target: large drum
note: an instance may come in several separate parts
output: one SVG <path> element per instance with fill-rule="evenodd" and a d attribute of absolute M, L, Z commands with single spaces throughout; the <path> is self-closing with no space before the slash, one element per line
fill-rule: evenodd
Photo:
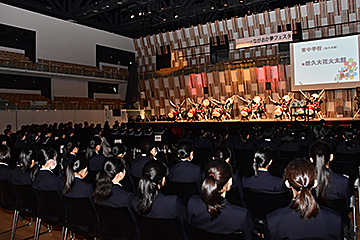
<path fill-rule="evenodd" d="M 304 108 L 297 108 L 296 111 L 298 114 L 304 114 Z"/>
<path fill-rule="evenodd" d="M 258 104 L 262 101 L 262 98 L 259 96 L 255 96 L 253 99 L 253 103 L 254 101 L 257 105 Z"/>
<path fill-rule="evenodd" d="M 216 118 L 217 118 L 221 117 L 222 113 L 222 109 L 220 108 L 216 108 L 212 110 L 212 116 Z"/>
<path fill-rule="evenodd" d="M 288 95 L 284 95 L 283 98 L 282 98 L 285 103 L 289 103 L 291 101 L 291 97 Z"/>
<path fill-rule="evenodd" d="M 194 109 L 190 109 L 189 111 L 188 109 L 187 115 L 189 118 L 193 118 L 195 116 L 196 112 L 196 110 Z"/>
<path fill-rule="evenodd" d="M 274 113 L 276 117 L 281 117 L 283 113 L 283 108 L 280 106 L 276 106 L 274 110 Z"/>
<path fill-rule="evenodd" d="M 170 110 L 168 114 L 168 117 L 172 119 L 173 118 L 175 117 L 176 113 L 176 111 L 174 110 Z"/>
<path fill-rule="evenodd" d="M 251 110 L 249 107 L 243 107 L 241 110 L 241 116 L 244 117 L 248 117 L 249 114 Z"/>
<path fill-rule="evenodd" d="M 312 116 L 314 113 L 314 105 L 310 105 L 312 104 L 308 105 L 307 110 L 309 112 L 307 112 L 309 116 Z"/>

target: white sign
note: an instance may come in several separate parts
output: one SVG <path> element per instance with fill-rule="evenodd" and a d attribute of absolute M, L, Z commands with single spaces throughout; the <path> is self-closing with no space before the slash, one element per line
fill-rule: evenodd
<path fill-rule="evenodd" d="M 251 37 L 236 39 L 236 49 L 238 49 L 256 46 L 270 44 L 274 44 L 284 42 L 291 42 L 293 39 L 292 31 L 285 31 L 287 32 L 275 33 L 269 34 Z"/>

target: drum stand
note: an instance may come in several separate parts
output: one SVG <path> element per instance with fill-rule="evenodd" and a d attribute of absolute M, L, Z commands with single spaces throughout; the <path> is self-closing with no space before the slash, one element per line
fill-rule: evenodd
<path fill-rule="evenodd" d="M 360 112 L 360 98 L 358 97 L 356 97 L 353 99 L 357 101 L 357 105 L 358 109 L 354 116 L 353 117 L 354 120 L 356 117 Z"/>
<path fill-rule="evenodd" d="M 360 109 L 359 107 L 353 118 L 354 120 L 359 113 L 360 111 Z"/>

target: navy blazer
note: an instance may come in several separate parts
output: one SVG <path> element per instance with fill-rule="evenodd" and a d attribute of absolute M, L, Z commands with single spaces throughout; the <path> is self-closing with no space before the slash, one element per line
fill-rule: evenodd
<path fill-rule="evenodd" d="M 65 196 L 75 198 L 79 198 L 90 197 L 94 191 L 94 188 L 92 184 L 84 181 L 80 178 L 79 177 L 75 177 L 75 181 L 73 187 L 69 192 L 65 194 Z"/>
<path fill-rule="evenodd" d="M 97 202 L 97 204 L 106 206 L 111 207 L 128 207 L 129 209 L 132 208 L 132 202 L 134 198 L 134 197 L 133 193 L 127 191 L 119 184 L 113 184 L 112 189 L 112 194 L 109 199 L 105 200 L 106 201 Z"/>
<path fill-rule="evenodd" d="M 347 203 L 349 203 L 350 195 L 349 181 L 347 178 L 340 174 L 334 172 L 330 169 L 329 168 L 330 174 L 329 183 L 331 183 L 326 186 L 325 198 L 339 198 L 344 197 L 347 199 Z"/>
<path fill-rule="evenodd" d="M 267 215 L 265 223 L 265 239 L 270 240 L 293 239 L 291 240 L 299 239 L 303 239 L 307 238 L 312 239 L 318 238 L 332 240 L 338 240 L 343 239 L 343 235 L 342 224 L 340 215 L 336 212 L 327 208 L 320 206 L 319 212 L 318 216 L 314 219 L 313 218 L 305 220 L 300 218 L 300 213 L 296 211 L 289 206 L 278 209 Z"/>
<path fill-rule="evenodd" d="M 230 204 L 225 198 L 225 206 L 221 210 L 220 214 L 216 219 L 211 220 L 211 216 L 207 209 L 206 204 L 202 201 L 201 196 L 194 196 L 188 201 L 187 211 L 188 219 L 191 224 L 196 227 L 204 230 L 208 232 L 220 234 L 231 234 L 237 232 L 243 232 L 245 239 L 250 240 L 252 239 L 253 225 L 251 214 L 247 209 Z"/>
<path fill-rule="evenodd" d="M 30 173 L 31 171 L 29 170 L 24 172 L 22 171 L 20 166 L 16 166 L 16 167 L 13 171 L 10 177 L 9 181 L 11 184 L 20 185 L 29 185 L 31 184 Z"/>
<path fill-rule="evenodd" d="M 245 188 L 249 188 L 255 190 L 269 192 L 283 192 L 285 189 L 285 187 L 283 179 L 275 176 L 271 175 L 268 171 L 258 170 L 258 177 L 253 176 L 247 177 L 243 177 L 242 182 L 243 187 Z"/>
<path fill-rule="evenodd" d="M 105 160 L 105 157 L 102 155 L 100 155 L 96 153 L 94 153 L 92 157 L 89 160 L 89 170 L 94 171 L 102 170 L 103 168 L 103 164 Z"/>
<path fill-rule="evenodd" d="M 132 163 L 130 171 L 133 176 L 137 178 L 141 178 L 142 176 L 142 169 L 145 164 L 151 160 L 146 156 L 140 156 L 139 158 L 135 159 Z"/>
<path fill-rule="evenodd" d="M 239 176 L 238 175 L 233 173 L 232 176 L 233 182 L 231 188 L 235 188 L 239 193 L 241 205 L 242 207 L 246 207 L 245 198 L 244 196 L 242 184 Z"/>
<path fill-rule="evenodd" d="M 11 175 L 13 171 L 9 166 L 8 164 L 1 162 L 0 163 L 0 181 L 9 180 Z"/>
<path fill-rule="evenodd" d="M 175 195 L 164 195 L 160 193 L 157 197 L 153 202 L 150 211 L 146 216 L 153 218 L 177 218 L 183 221 L 186 217 L 186 209 L 185 207 L 179 198 Z M 134 210 L 138 211 L 138 197 L 135 197 L 132 203 L 133 207 Z"/>
<path fill-rule="evenodd" d="M 199 187 L 203 179 L 203 172 L 200 166 L 198 166 L 186 160 L 182 161 L 183 160 L 180 161 L 170 168 L 169 173 L 168 179 L 173 182 L 196 182 Z"/>
<path fill-rule="evenodd" d="M 51 191 L 56 190 L 61 192 L 62 191 L 64 187 L 64 183 L 63 179 L 53 174 L 51 170 L 47 169 L 40 169 L 38 173 L 34 183 L 32 185 L 34 189 L 42 191 Z"/>

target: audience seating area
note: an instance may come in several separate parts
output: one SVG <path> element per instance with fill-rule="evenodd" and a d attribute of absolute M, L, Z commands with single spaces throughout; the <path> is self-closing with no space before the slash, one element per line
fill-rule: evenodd
<path fill-rule="evenodd" d="M 23 69 L 38 71 L 47 72 L 51 72 L 63 74 L 74 75 L 80 75 L 85 76 L 105 78 L 118 79 L 124 79 L 124 80 L 128 78 L 128 70 L 124 69 L 116 70 L 116 68 L 108 67 L 104 67 L 103 71 L 98 69 L 96 66 L 85 65 L 65 62 L 57 61 L 46 59 L 38 59 L 38 63 L 35 63 L 32 61 L 22 53 L 11 52 L 7 51 L 0 50 L 0 67 L 5 67 Z"/>

